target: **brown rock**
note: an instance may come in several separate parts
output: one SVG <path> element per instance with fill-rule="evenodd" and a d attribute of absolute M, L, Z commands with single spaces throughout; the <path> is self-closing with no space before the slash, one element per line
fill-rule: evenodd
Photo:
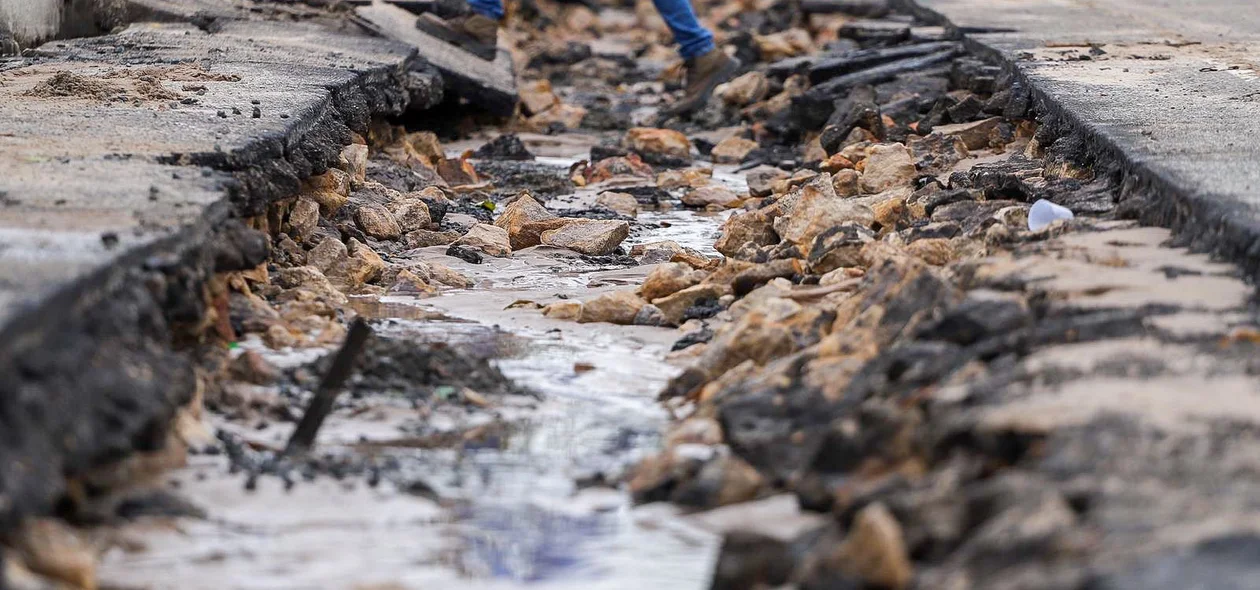
<path fill-rule="evenodd" d="M 542 236 L 545 232 L 562 228 L 571 223 L 585 221 L 583 218 L 556 218 L 552 219 L 527 223 L 519 229 L 519 243 L 529 243 L 536 246 L 542 244 Z"/>
<path fill-rule="evenodd" d="M 547 79 L 526 82 L 521 85 L 518 91 L 521 101 L 522 110 L 527 115 L 536 115 L 545 111 L 558 104 L 559 100 L 553 92 L 551 84 Z"/>
<path fill-rule="evenodd" d="M 453 187 L 465 186 L 478 184 L 481 180 L 470 160 L 471 151 L 456 159 L 441 159 L 437 164 L 437 171 L 439 176 Z"/>
<path fill-rule="evenodd" d="M 824 173 L 816 181 L 804 186 L 784 199 L 794 199 L 790 211 L 774 220 L 774 230 L 783 239 L 794 243 L 803 248 L 810 247 L 815 237 L 830 228 L 846 222 L 855 222 L 869 225 L 875 216 L 869 207 L 849 199 L 841 199 L 835 194 L 830 175 Z"/>
<path fill-rule="evenodd" d="M 402 232 L 407 233 L 425 229 L 432 225 L 432 220 L 428 206 L 420 199 L 404 200 L 391 206 L 391 210 Z"/>
<path fill-rule="evenodd" d="M 372 282 L 379 278 L 386 269 L 386 265 L 379 255 L 370 248 L 355 239 L 351 238 L 347 247 L 349 254 L 347 273 L 352 285 L 361 285 Z"/>
<path fill-rule="evenodd" d="M 557 124 L 567 129 L 577 129 L 587 114 L 587 109 L 580 106 L 563 103 L 558 103 L 550 108 L 531 117 L 527 121 L 527 125 L 534 130 L 542 132 Z"/>
<path fill-rule="evenodd" d="M 746 179 L 751 195 L 755 197 L 767 197 L 774 194 L 773 185 L 776 181 L 784 181 L 790 177 L 788 173 L 778 168 L 766 166 L 760 166 L 746 173 Z"/>
<path fill-rule="evenodd" d="M 711 205 L 725 208 L 736 207 L 742 200 L 735 192 L 721 185 L 714 184 L 690 190 L 681 197 L 681 201 L 688 206 L 699 207 L 706 207 Z"/>
<path fill-rule="evenodd" d="M 743 161 L 750 152 L 759 147 L 759 144 L 755 141 L 736 136 L 732 136 L 723 140 L 716 145 L 711 152 L 711 158 L 716 163 L 737 164 Z"/>
<path fill-rule="evenodd" d="M 843 169 L 832 175 L 832 184 L 837 196 L 844 197 L 849 197 L 857 195 L 861 193 L 860 183 L 862 175 L 855 170 L 849 169 Z"/>
<path fill-rule="evenodd" d="M 547 317 L 560 320 L 578 321 L 582 317 L 583 305 L 580 301 L 566 300 L 550 304 L 543 308 L 542 313 Z"/>
<path fill-rule="evenodd" d="M 809 33 L 802 29 L 789 29 L 784 31 L 765 36 L 755 35 L 754 40 L 757 46 L 759 55 L 763 61 L 772 62 L 813 52 L 815 48 Z"/>
<path fill-rule="evenodd" d="M 437 289 L 430 285 L 421 277 L 409 269 L 402 269 L 398 273 L 388 292 L 393 293 L 416 294 L 434 295 L 438 293 Z"/>
<path fill-rule="evenodd" d="M 582 220 L 572 221 L 559 228 L 546 231 L 541 234 L 541 242 L 546 245 L 570 249 L 583 254 L 598 256 L 611 254 L 629 235 L 629 225 L 626 221 L 608 220 Z"/>
<path fill-rule="evenodd" d="M 711 284 L 699 284 L 683 289 L 664 297 L 653 300 L 652 304 L 659 308 L 663 315 L 667 324 L 676 326 L 682 323 L 687 310 L 700 301 L 710 299 L 715 300 L 726 294 L 726 289 L 721 285 Z"/>
<path fill-rule="evenodd" d="M 716 258 L 710 258 L 690 248 L 684 248 L 679 252 L 675 252 L 668 261 L 686 264 L 698 270 L 711 270 L 716 267 L 720 260 Z"/>
<path fill-rule="evenodd" d="M 954 249 L 950 240 L 942 238 L 928 238 L 914 241 L 906 246 L 906 252 L 923 260 L 929 264 L 936 266 L 943 266 L 949 263 L 954 257 Z"/>
<path fill-rule="evenodd" d="M 332 168 L 323 174 L 312 176 L 302 182 L 302 189 L 305 191 L 330 191 L 345 196 L 350 195 L 351 185 L 351 175 L 343 170 Z"/>
<path fill-rule="evenodd" d="M 840 570 L 857 576 L 871 586 L 896 590 L 906 589 L 913 577 L 913 571 L 900 525 L 884 505 L 877 502 L 868 505 L 859 511 L 846 538 L 837 548 L 832 557 L 832 564 Z"/>
<path fill-rule="evenodd" d="M 640 153 L 663 155 L 686 159 L 690 159 L 692 145 L 685 135 L 680 132 L 668 129 L 646 128 L 633 128 L 628 131 L 622 143 L 625 147 Z"/>
<path fill-rule="evenodd" d="M 464 289 L 473 287 L 474 283 L 471 279 L 443 264 L 433 261 L 428 261 L 413 265 L 407 268 L 428 283 L 438 283 L 452 287 Z"/>
<path fill-rule="evenodd" d="M 683 289 L 699 284 L 708 274 L 695 270 L 688 265 L 681 263 L 667 263 L 659 266 L 649 273 L 639 290 L 640 295 L 647 301 L 652 301 L 672 294 Z"/>
<path fill-rule="evenodd" d="M 607 191 L 599 195 L 595 200 L 596 205 L 602 206 L 624 216 L 631 217 L 637 217 L 639 210 L 639 205 L 637 200 L 632 194 Z"/>
<path fill-rule="evenodd" d="M 648 165 L 635 153 L 628 156 L 606 158 L 586 168 L 582 177 L 587 184 L 596 184 L 614 178 L 624 176 L 646 178 L 653 178 L 655 174 L 652 168 Z"/>
<path fill-rule="evenodd" d="M 303 241 L 310 236 L 318 224 L 320 212 L 320 207 L 317 202 L 307 197 L 299 197 L 294 204 L 289 215 L 287 232 L 294 241 Z"/>
<path fill-rule="evenodd" d="M 556 219 L 555 215 L 549 211 L 540 203 L 527 193 L 522 193 L 506 207 L 501 215 L 494 221 L 494 225 L 507 231 L 512 249 L 517 250 L 540 244 L 538 233 L 528 234 L 522 231 L 525 225 L 536 222 Z"/>
<path fill-rule="evenodd" d="M 662 172 L 656 176 L 656 183 L 658 187 L 667 190 L 686 188 L 698 188 L 709 184 L 712 180 L 713 169 L 709 168 L 688 168 L 680 170 L 669 170 Z"/>
<path fill-rule="evenodd" d="M 348 174 L 351 179 L 357 182 L 363 182 L 366 178 L 366 169 L 368 157 L 368 148 L 365 144 L 350 144 L 341 150 L 339 157 L 338 168 Z"/>
<path fill-rule="evenodd" d="M 779 242 L 779 237 L 772 225 L 772 219 L 767 216 L 764 210 L 737 213 L 733 215 L 723 224 L 720 236 L 714 246 L 717 251 L 727 256 L 733 256 L 746 245 L 761 246 L 774 244 Z"/>
<path fill-rule="evenodd" d="M 346 296 L 334 286 L 334 285 L 320 269 L 315 266 L 301 266 L 297 267 L 279 269 L 276 276 L 280 286 L 286 289 L 301 289 L 307 291 L 313 299 L 323 299 L 332 303 L 341 304 L 346 302 Z M 344 244 L 342 248 L 344 253 Z"/>
<path fill-rule="evenodd" d="M 354 212 L 354 218 L 357 226 L 368 236 L 383 240 L 395 240 L 401 237 L 402 229 L 392 213 L 382 205 L 366 204 L 357 208 Z"/>
<path fill-rule="evenodd" d="M 630 251 L 630 256 L 637 258 L 641 264 L 657 264 L 667 262 L 676 254 L 687 251 L 683 246 L 674 241 L 667 241 L 669 240 L 634 245 Z"/>
<path fill-rule="evenodd" d="M 453 243 L 461 237 L 459 233 L 451 231 L 434 231 L 421 229 L 407 233 L 404 237 L 404 242 L 407 248 L 420 248 L 436 246 L 445 246 Z"/>
<path fill-rule="evenodd" d="M 766 75 L 759 71 L 751 71 L 719 86 L 715 90 L 714 95 L 731 107 L 740 108 L 765 99 L 769 92 L 769 82 Z"/>
<path fill-rule="evenodd" d="M 994 117 L 974 122 L 939 126 L 933 127 L 932 133 L 959 138 L 969 150 L 977 150 L 989 147 L 991 138 L 1002 122 L 1002 117 Z"/>
<path fill-rule="evenodd" d="M 908 149 L 900 143 L 894 144 L 877 144 L 866 149 L 866 157 L 861 182 L 863 190 L 869 193 L 880 193 L 890 189 L 911 186 L 916 175 L 914 160 Z"/>
<path fill-rule="evenodd" d="M 648 303 L 631 291 L 614 291 L 605 293 L 583 303 L 579 322 L 584 323 L 602 322 L 623 325 L 632 325 L 638 312 Z"/>
<path fill-rule="evenodd" d="M 417 158 L 427 166 L 434 167 L 440 162 L 446 159 L 445 151 L 442 147 L 439 139 L 435 133 L 427 131 L 408 133 L 405 138 L 406 145 Z"/>
<path fill-rule="evenodd" d="M 481 251 L 491 256 L 500 257 L 510 257 L 512 252 L 508 231 L 500 227 L 479 223 L 470 228 L 464 236 L 454 242 L 455 245 L 464 245 Z"/>
<path fill-rule="evenodd" d="M 854 168 L 854 163 L 841 154 L 835 154 L 823 161 L 820 167 L 821 170 L 832 174 L 834 179 L 836 173 L 840 171 Z"/>
<path fill-rule="evenodd" d="M 307 253 L 307 262 L 325 275 L 331 277 L 337 274 L 348 258 L 348 249 L 338 238 L 326 237 Z"/>
<path fill-rule="evenodd" d="M 772 190 L 774 194 L 785 194 L 816 179 L 820 174 L 812 170 L 804 169 L 796 172 L 788 178 L 772 183 Z"/>
<path fill-rule="evenodd" d="M 66 584 L 73 588 L 92 590 L 97 588 L 96 568 L 97 564 L 96 553 L 89 543 L 85 542 L 75 531 L 61 521 L 49 518 L 28 519 L 15 534 L 10 535 L 11 546 L 17 551 L 25 565 L 30 571 Z M 7 573 L 0 569 L 1 581 L 8 578 Z"/>

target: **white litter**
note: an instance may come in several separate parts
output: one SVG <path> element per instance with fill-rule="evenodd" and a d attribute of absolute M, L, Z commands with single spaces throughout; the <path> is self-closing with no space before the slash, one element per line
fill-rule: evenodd
<path fill-rule="evenodd" d="M 1073 212 L 1066 208 L 1048 201 L 1044 199 L 1040 199 L 1034 203 L 1029 211 L 1028 218 L 1028 226 L 1030 231 L 1038 231 L 1046 227 L 1056 220 L 1064 219 L 1065 220 L 1074 218 Z"/>

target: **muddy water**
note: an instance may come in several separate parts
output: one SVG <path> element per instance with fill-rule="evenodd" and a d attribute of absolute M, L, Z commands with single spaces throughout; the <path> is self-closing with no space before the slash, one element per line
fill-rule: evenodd
<path fill-rule="evenodd" d="M 229 588 L 707 588 L 719 538 L 683 522 L 666 506 L 633 507 L 624 490 L 600 484 L 657 447 L 668 417 L 654 396 L 678 369 L 663 360 L 678 333 L 671 329 L 563 322 L 545 318 L 527 302 L 543 304 L 567 297 L 580 298 L 638 283 L 651 268 L 597 266 L 561 250 L 540 247 L 473 266 L 443 255 L 442 247 L 424 253 L 472 277 L 476 287 L 425 299 L 395 297 L 354 303 L 382 334 L 417 341 L 445 341 L 491 358 L 507 376 L 541 395 L 497 400 L 487 411 L 473 412 L 453 405 L 421 418 L 409 404 L 384 398 L 356 411 L 334 413 L 320 434 L 320 450 L 333 454 L 378 454 L 394 464 L 394 475 L 374 486 L 353 477 L 340 482 L 325 475 L 288 489 L 275 477 L 261 477 L 253 491 L 245 491 L 245 475 L 229 473 L 225 458 L 194 455 L 189 467 L 175 474 L 171 483 L 208 512 L 209 518 L 138 522 L 109 535 L 117 546 L 106 554 L 101 578 L 110 586 L 131 588 Z M 643 212 L 633 243 L 670 239 L 709 253 L 723 215 L 675 209 Z M 438 431 L 465 432 L 478 427 L 496 427 L 494 435 L 454 448 L 408 448 L 415 435 Z M 219 421 L 213 425 L 262 445 L 279 445 L 288 435 L 290 424 L 251 425 Z M 298 365 L 321 351 L 267 355 L 279 364 Z M 718 172 L 717 177 L 739 188 L 740 179 Z M 563 170 L 569 159 L 544 160 Z M 561 198 L 554 205 L 561 209 L 575 200 Z M 579 202 L 598 190 L 583 190 Z"/>

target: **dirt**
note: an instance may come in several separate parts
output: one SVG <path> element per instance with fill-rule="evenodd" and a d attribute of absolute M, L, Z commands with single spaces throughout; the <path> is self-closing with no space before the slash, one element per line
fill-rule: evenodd
<path fill-rule="evenodd" d="M 107 100 L 125 92 L 124 88 L 118 85 L 74 74 L 66 71 L 61 71 L 26 92 L 24 96 L 43 98 L 68 97 L 85 98 L 99 100 Z"/>

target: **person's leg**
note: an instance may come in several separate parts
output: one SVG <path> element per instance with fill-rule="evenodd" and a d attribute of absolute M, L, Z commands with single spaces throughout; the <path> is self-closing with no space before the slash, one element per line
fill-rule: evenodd
<path fill-rule="evenodd" d="M 690 60 L 706 54 L 715 48 L 712 33 L 705 28 L 698 20 L 691 4 L 690 0 L 653 0 L 654 5 L 673 33 L 675 41 L 679 46 L 679 52 L 684 59 Z"/>
<path fill-rule="evenodd" d="M 472 11 L 483 16 L 490 18 L 496 21 L 502 20 L 505 14 L 502 2 L 501 0 L 468 0 L 468 4 Z"/>

